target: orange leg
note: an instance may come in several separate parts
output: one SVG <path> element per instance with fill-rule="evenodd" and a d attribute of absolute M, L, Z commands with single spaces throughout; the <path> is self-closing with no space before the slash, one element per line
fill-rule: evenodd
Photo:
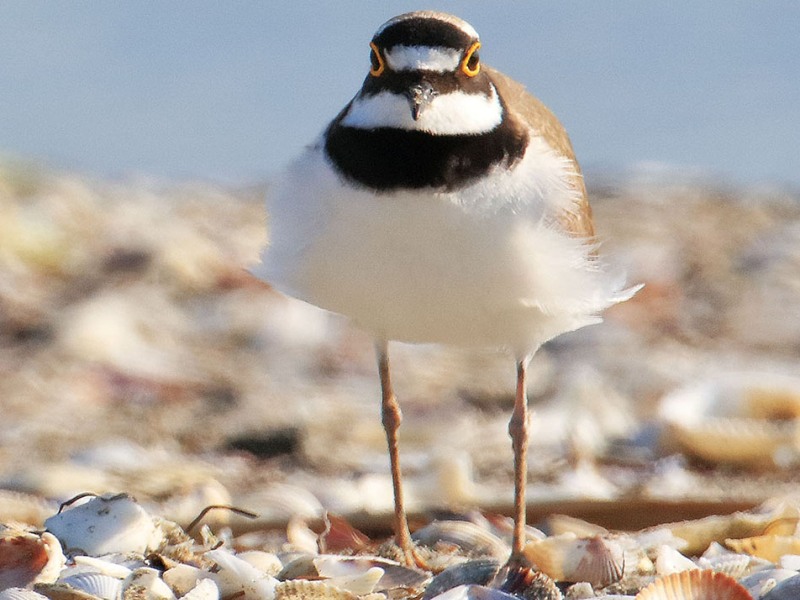
<path fill-rule="evenodd" d="M 511 557 L 509 562 L 524 562 L 523 553 L 525 541 L 526 507 L 525 492 L 527 477 L 528 421 L 528 414 L 526 384 L 526 374 L 530 356 L 517 361 L 517 382 L 514 408 L 508 428 L 512 441 L 512 446 L 514 454 L 514 473 L 515 487 L 514 510 L 514 526 Z"/>
<path fill-rule="evenodd" d="M 403 553 L 406 563 L 410 566 L 419 566 L 425 568 L 425 563 L 418 555 L 414 548 L 411 538 L 406 515 L 403 496 L 401 471 L 399 461 L 398 438 L 397 433 L 402 420 L 402 414 L 391 384 L 388 351 L 386 342 L 376 343 L 376 350 L 382 394 L 382 422 L 386 434 L 390 459 L 394 496 L 395 511 L 394 520 L 395 541 Z"/>

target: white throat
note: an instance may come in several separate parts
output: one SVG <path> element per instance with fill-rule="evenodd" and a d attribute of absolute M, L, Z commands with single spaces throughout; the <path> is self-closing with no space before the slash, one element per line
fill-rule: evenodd
<path fill-rule="evenodd" d="M 459 91 L 435 97 L 415 121 L 412 117 L 408 100 L 405 96 L 385 91 L 374 95 L 359 95 L 353 101 L 341 124 L 345 126 L 364 129 L 370 129 L 382 127 L 421 131 L 442 135 L 475 134 L 488 132 L 498 126 L 502 119 L 502 106 L 493 85 L 490 96 L 479 94 L 469 94 Z"/>

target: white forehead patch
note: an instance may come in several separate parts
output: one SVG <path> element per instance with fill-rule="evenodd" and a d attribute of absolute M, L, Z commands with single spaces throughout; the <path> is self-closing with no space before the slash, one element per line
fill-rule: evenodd
<path fill-rule="evenodd" d="M 461 54 L 457 49 L 443 47 L 408 46 L 398 45 L 385 52 L 386 63 L 391 70 L 398 71 L 412 71 L 421 70 L 439 72 L 452 72 L 456 70 L 461 60 Z"/>
<path fill-rule="evenodd" d="M 373 95 L 359 96 L 355 98 L 341 123 L 345 126 L 363 129 L 388 128 L 423 131 L 441 135 L 476 134 L 487 132 L 498 126 L 502 120 L 502 107 L 496 92 L 493 87 L 490 97 L 483 94 L 469 94 L 459 91 L 438 96 L 427 106 L 416 121 L 412 119 L 410 104 L 405 96 L 386 91 Z"/>

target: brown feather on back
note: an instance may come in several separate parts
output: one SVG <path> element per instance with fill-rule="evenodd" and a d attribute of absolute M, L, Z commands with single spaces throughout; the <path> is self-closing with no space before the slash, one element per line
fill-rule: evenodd
<path fill-rule="evenodd" d="M 558 119 L 542 102 L 527 91 L 523 85 L 494 69 L 483 66 L 501 96 L 515 117 L 520 119 L 547 142 L 555 152 L 574 162 L 575 174 L 570 183 L 578 193 L 578 199 L 573 208 L 558 216 L 559 222 L 565 230 L 577 237 L 594 238 L 594 227 L 587 193 L 579 165 L 575 157 L 571 142 L 566 131 Z"/>

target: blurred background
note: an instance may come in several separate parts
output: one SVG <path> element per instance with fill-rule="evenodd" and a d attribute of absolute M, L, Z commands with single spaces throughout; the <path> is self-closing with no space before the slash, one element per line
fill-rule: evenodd
<path fill-rule="evenodd" d="M 371 339 L 341 319 L 280 296 L 248 274 L 268 236 L 262 202 L 274 175 L 311 140 L 357 91 L 368 67 L 368 43 L 377 26 L 396 14 L 421 7 L 407 2 L 270 3 L 256 2 L 91 3 L 11 1 L 0 7 L 0 519 L 83 491 L 129 491 L 160 505 L 163 514 L 186 523 L 206 504 L 231 503 L 260 512 L 263 522 L 281 523 L 293 515 L 318 516 L 323 507 L 348 515 L 387 515 L 392 503 Z M 795 2 L 545 3 L 430 2 L 424 6 L 456 13 L 473 24 L 483 38 L 482 58 L 526 84 L 554 110 L 569 130 L 588 182 L 605 256 L 646 287 L 631 301 L 608 312 L 605 323 L 563 336 L 544 348 L 533 361 L 530 392 L 533 409 L 531 505 L 570 499 L 667 498 L 752 502 L 790 491 L 798 473 L 800 310 L 800 82 L 798 75 L 800 8 Z M 406 417 L 400 440 L 411 511 L 484 505 L 507 511 L 512 500 L 511 451 L 506 431 L 514 389 L 514 362 L 500 352 L 393 345 L 394 376 Z"/>
<path fill-rule="evenodd" d="M 666 164 L 706 172 L 736 182 L 800 183 L 796 144 L 800 136 L 800 87 L 797 82 L 799 6 L 789 0 L 766 3 L 682 0 L 668 4 L 517 2 L 500 5 L 488 2 L 265 2 L 75 3 L 32 0 L 4 2 L 0 8 L 0 152 L 111 177 L 134 174 L 233 182 L 260 180 L 272 174 L 316 135 L 357 91 L 368 67 L 368 42 L 379 25 L 396 14 L 425 7 L 454 12 L 474 25 L 483 38 L 483 60 L 519 79 L 551 106 L 566 124 L 583 164 L 592 169 L 623 169 L 642 164 Z"/>

